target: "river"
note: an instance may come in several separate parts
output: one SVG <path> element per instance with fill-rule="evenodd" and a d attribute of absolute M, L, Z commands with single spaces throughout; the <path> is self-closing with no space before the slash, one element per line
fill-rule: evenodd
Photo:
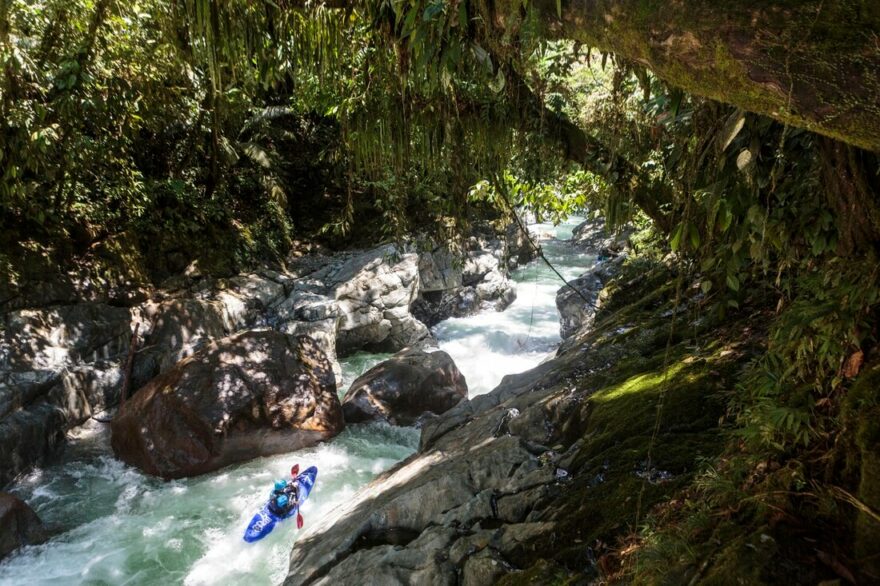
<path fill-rule="evenodd" d="M 375 476 L 417 450 L 419 430 L 375 424 L 350 426 L 334 440 L 309 449 L 268 458 L 260 458 L 199 477 L 166 482 L 145 475 L 111 457 L 108 426 L 93 421 L 74 432 L 69 445 L 58 461 L 34 471 L 8 489 L 28 502 L 55 534 L 46 544 L 24 548 L 0 564 L 0 585 L 114 584 L 238 584 L 247 585 L 278 584 L 286 576 L 289 553 L 297 534 L 295 523 L 282 523 L 267 538 L 255 544 L 245 544 L 241 537 L 249 519 L 264 503 L 274 479 L 284 477 L 293 463 L 320 468 L 316 488 L 302 509 L 306 524 L 316 523 Z M 551 355 L 560 341 L 555 296 L 561 282 L 539 259 L 513 272 L 518 298 L 505 312 L 487 311 L 474 316 L 447 320 L 433 328 L 441 348 L 450 354 L 467 379 L 471 396 L 491 391 L 505 375 L 529 370 Z M 575 278 L 593 263 L 596 257 L 575 251 L 566 241 L 581 218 L 571 218 L 561 225 L 535 224 L 531 229 L 540 235 L 544 253 L 566 278 Z M 388 355 L 358 353 L 342 361 L 344 383 L 340 395 L 356 377 Z"/>

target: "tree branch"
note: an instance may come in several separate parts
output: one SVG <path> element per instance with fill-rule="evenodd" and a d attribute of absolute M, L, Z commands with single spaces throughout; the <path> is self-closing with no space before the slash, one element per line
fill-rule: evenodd
<path fill-rule="evenodd" d="M 664 80 L 691 93 L 741 108 L 869 150 L 880 151 L 880 30 L 880 3 L 857 0 L 762 0 L 651 2 L 640 0 L 562 0 L 562 18 L 558 16 L 557 0 L 535 0 L 531 7 L 538 12 L 539 35 L 553 39 L 567 38 L 615 54 L 647 67 Z M 498 3 L 494 17 L 496 50 L 515 50 L 508 40 L 525 24 L 515 5 Z"/>

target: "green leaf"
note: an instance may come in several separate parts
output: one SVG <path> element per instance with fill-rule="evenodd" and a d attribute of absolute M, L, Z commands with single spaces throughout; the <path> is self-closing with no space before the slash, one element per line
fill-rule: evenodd
<path fill-rule="evenodd" d="M 496 77 L 489 84 L 490 88 L 496 93 L 500 94 L 503 90 L 506 83 L 506 79 L 501 68 L 499 68 Z"/>
<path fill-rule="evenodd" d="M 728 274 L 726 277 L 726 282 L 729 288 L 734 291 L 739 291 L 740 283 L 736 275 Z"/>
<path fill-rule="evenodd" d="M 697 226 L 692 224 L 689 227 L 690 242 L 694 250 L 698 249 L 700 244 L 700 235 Z"/>
<path fill-rule="evenodd" d="M 445 5 L 441 2 L 435 2 L 428 5 L 425 10 L 422 17 L 424 22 L 428 22 L 432 20 L 439 14 L 443 11 Z"/>
<path fill-rule="evenodd" d="M 417 14 L 417 10 L 411 10 L 407 13 L 401 32 L 401 39 L 407 38 L 411 34 L 415 27 L 415 22 Z"/>
<path fill-rule="evenodd" d="M 726 232 L 730 226 L 733 219 L 733 215 L 727 206 L 723 206 L 721 212 L 719 220 L 719 226 L 722 233 Z"/>
<path fill-rule="evenodd" d="M 675 230 L 670 240 L 670 246 L 673 251 L 678 251 L 681 241 L 682 236 L 685 226 L 684 224 L 679 224 Z"/>
<path fill-rule="evenodd" d="M 560 20 L 562 19 L 562 0 L 556 0 L 556 3 L 557 15 Z"/>
<path fill-rule="evenodd" d="M 671 104 L 670 104 L 673 117 L 677 118 L 679 114 L 681 104 L 684 94 L 681 90 L 673 89 L 671 93 Z"/>

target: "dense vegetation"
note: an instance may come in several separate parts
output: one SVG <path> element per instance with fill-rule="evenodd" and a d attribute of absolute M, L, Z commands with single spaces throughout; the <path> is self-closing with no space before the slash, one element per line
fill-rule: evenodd
<path fill-rule="evenodd" d="M 727 449 L 682 496 L 682 507 L 650 518 L 638 531 L 617 577 L 675 580 L 719 555 L 715 540 L 736 544 L 768 525 L 829 529 L 839 546 L 819 561 L 842 577 L 880 578 L 876 352 L 880 274 L 880 164 L 868 147 L 880 131 L 826 126 L 810 133 L 804 116 L 782 111 L 775 119 L 738 85 L 726 96 L 722 77 L 698 83 L 665 60 L 655 62 L 658 75 L 633 61 L 645 47 L 622 43 L 616 56 L 565 40 L 547 40 L 547 21 L 564 7 L 525 3 L 497 8 L 474 2 L 372 2 L 345 8 L 287 2 L 212 1 L 4 0 L 0 6 L 0 171 L 0 267 L 13 274 L 19 248 L 51 250 L 61 258 L 82 254 L 101 240 L 130 232 L 145 245 L 162 275 L 183 269 L 200 248 L 221 247 L 223 258 L 242 263 L 268 255 L 283 257 L 295 239 L 322 239 L 340 246 L 368 238 L 392 238 L 423 231 L 454 240 L 476 216 L 508 214 L 517 206 L 541 215 L 565 214 L 583 205 L 602 210 L 612 227 L 632 221 L 640 226 L 639 253 L 675 264 L 678 290 L 700 290 L 702 309 L 720 320 L 733 313 L 770 315 L 765 353 L 739 374 L 737 390 L 726 400 Z M 829 62 L 848 61 L 820 42 L 814 53 L 796 46 L 797 66 L 824 76 Z M 851 34 L 876 24 L 877 16 L 865 2 L 843 17 L 859 19 Z M 857 99 L 873 81 L 854 77 L 839 99 Z M 861 47 L 861 41 L 834 30 L 821 39 Z M 374 213 L 382 214 L 381 235 L 359 225 Z M 191 255 L 173 264 L 165 258 L 184 244 Z M 877 53 L 863 52 L 852 61 L 876 62 Z M 877 103 L 852 106 L 873 114 Z M 574 19 L 566 3 L 564 23 Z"/>

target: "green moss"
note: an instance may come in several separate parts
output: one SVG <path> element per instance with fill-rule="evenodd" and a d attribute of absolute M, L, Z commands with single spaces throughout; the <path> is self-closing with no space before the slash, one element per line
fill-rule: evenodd
<path fill-rule="evenodd" d="M 525 570 L 508 574 L 504 576 L 497 582 L 495 586 L 566 586 L 572 584 L 584 584 L 583 576 L 569 571 L 557 564 L 549 560 L 541 559 Z"/>
<path fill-rule="evenodd" d="M 641 361 L 643 372 L 630 376 L 595 393 L 590 399 L 592 405 L 584 444 L 576 458 L 574 468 L 588 480 L 585 492 L 575 498 L 590 503 L 590 539 L 604 537 L 607 532 L 633 521 L 659 499 L 687 481 L 697 466 L 698 459 L 720 453 L 723 442 L 717 426 L 722 409 L 718 394 L 721 375 L 718 364 L 683 354 L 683 348 L 674 348 L 668 367 L 663 365 L 665 351 Z M 672 480 L 654 483 L 645 481 L 642 475 L 661 471 L 672 474 Z M 634 360 L 620 367 L 631 371 L 638 367 L 639 361 Z M 643 493 L 641 507 L 637 503 L 639 493 Z"/>
<path fill-rule="evenodd" d="M 581 444 L 570 464 L 573 480 L 562 488 L 554 506 L 552 517 L 557 523 L 556 539 L 538 545 L 529 561 L 550 560 L 574 571 L 582 571 L 598 542 L 609 544 L 632 531 L 656 503 L 667 501 L 690 484 L 703 459 L 717 456 L 724 448 L 726 437 L 718 426 L 724 411 L 722 393 L 731 389 L 735 375 L 746 358 L 742 352 L 731 352 L 715 331 L 707 338 L 708 319 L 698 327 L 687 323 L 683 314 L 673 324 L 670 312 L 675 283 L 667 271 L 641 278 L 636 285 L 617 286 L 598 328 L 585 338 L 590 348 L 583 360 L 588 373 L 576 381 L 575 388 L 589 394 L 579 412 Z M 607 370 L 593 369 L 594 364 L 611 363 Z M 631 329 L 620 329 L 623 324 L 637 325 Z M 518 573 L 519 579 L 527 579 L 527 573 Z M 678 341 L 689 336 L 688 343 Z"/>
<path fill-rule="evenodd" d="M 651 371 L 634 376 L 617 385 L 605 389 L 593 397 L 594 401 L 604 403 L 627 398 L 631 395 L 649 393 L 655 394 L 665 384 L 671 379 L 677 378 L 685 364 L 679 362 L 664 370 Z"/>
<path fill-rule="evenodd" d="M 707 567 L 699 583 L 706 586 L 725 586 L 731 584 L 745 584 L 757 586 L 767 583 L 762 575 L 763 569 L 772 563 L 777 551 L 774 540 L 762 530 L 747 534 L 741 534 L 729 525 L 725 525 L 722 532 L 713 536 L 719 548 L 711 566 Z"/>

